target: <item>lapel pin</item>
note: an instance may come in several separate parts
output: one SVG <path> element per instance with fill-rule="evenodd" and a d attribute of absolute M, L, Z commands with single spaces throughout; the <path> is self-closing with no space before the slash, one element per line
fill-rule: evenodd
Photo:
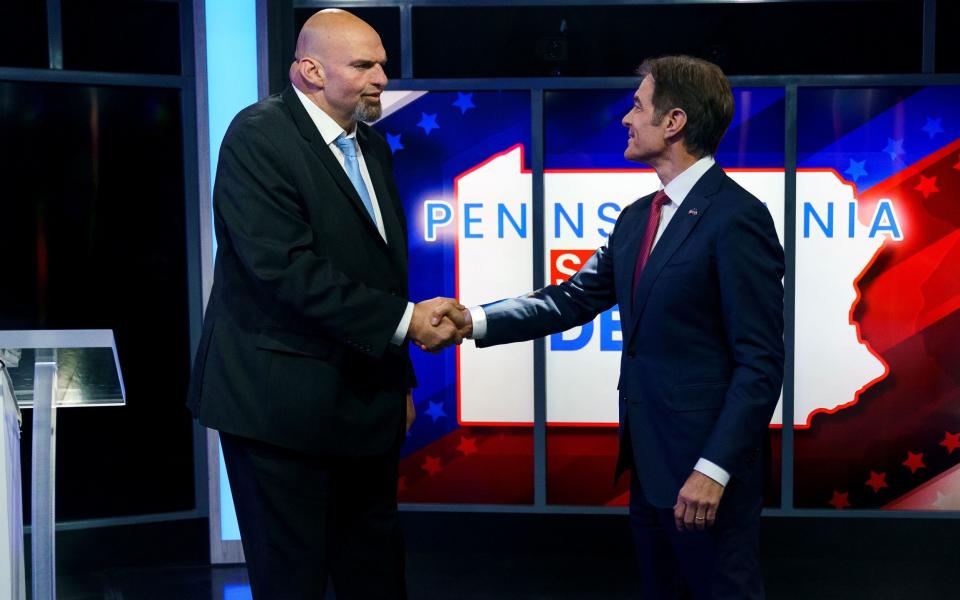
<path fill-rule="evenodd" d="M 699 213 L 699 209 L 695 208 L 693 208 L 688 211 L 688 215 L 697 216 Z"/>

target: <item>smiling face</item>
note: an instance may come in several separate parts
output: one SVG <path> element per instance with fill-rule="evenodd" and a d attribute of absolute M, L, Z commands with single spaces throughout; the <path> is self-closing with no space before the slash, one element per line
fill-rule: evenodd
<path fill-rule="evenodd" d="M 340 11 L 324 11 L 313 16 L 305 25 L 298 43 L 300 62 L 308 62 L 307 68 L 300 71 L 302 77 L 318 89 L 312 96 L 315 102 L 345 130 L 351 131 L 357 120 L 373 121 L 379 118 L 382 110 L 380 96 L 388 81 L 384 69 L 387 58 L 379 36 L 368 24 L 350 14 Z"/>
<path fill-rule="evenodd" d="M 633 108 L 622 118 L 622 123 L 628 130 L 628 143 L 623 155 L 628 161 L 649 163 L 662 155 L 667 151 L 666 132 L 667 120 L 661 115 L 658 120 L 653 104 L 654 82 L 652 77 L 648 75 L 642 81 L 634 96 Z"/>

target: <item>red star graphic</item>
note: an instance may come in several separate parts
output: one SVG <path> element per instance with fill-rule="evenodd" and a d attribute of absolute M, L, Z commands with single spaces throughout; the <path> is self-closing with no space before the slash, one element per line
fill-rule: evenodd
<path fill-rule="evenodd" d="M 844 492 L 834 491 L 832 499 L 828 503 L 833 506 L 838 510 L 851 507 L 851 505 L 848 498 L 849 494 L 848 492 Z"/>
<path fill-rule="evenodd" d="M 956 433 L 945 432 L 945 438 L 938 445 L 944 446 L 947 450 L 950 455 L 952 452 L 960 447 L 960 432 Z"/>
<path fill-rule="evenodd" d="M 456 448 L 459 452 L 463 453 L 464 456 L 468 456 L 479 451 L 476 446 L 476 438 L 469 438 L 465 436 L 461 436 L 460 443 Z"/>
<path fill-rule="evenodd" d="M 402 492 L 407 490 L 407 483 L 406 481 L 407 477 L 405 476 L 400 476 L 398 480 L 398 492 Z"/>
<path fill-rule="evenodd" d="M 441 463 L 440 458 L 435 458 L 428 455 L 425 459 L 425 461 L 421 468 L 428 473 L 429 476 L 432 476 L 442 471 L 443 469 Z"/>
<path fill-rule="evenodd" d="M 902 464 L 906 466 L 914 473 L 921 468 L 927 467 L 923 461 L 923 453 L 914 453 L 908 451 L 908 457 Z"/>
<path fill-rule="evenodd" d="M 877 473 L 871 470 L 869 479 L 865 485 L 872 488 L 875 493 L 879 492 L 880 489 L 889 487 L 885 479 L 887 473 Z"/>
<path fill-rule="evenodd" d="M 936 176 L 930 177 L 926 177 L 920 174 L 920 182 L 914 189 L 921 192 L 925 200 L 930 194 L 940 191 L 936 186 Z"/>

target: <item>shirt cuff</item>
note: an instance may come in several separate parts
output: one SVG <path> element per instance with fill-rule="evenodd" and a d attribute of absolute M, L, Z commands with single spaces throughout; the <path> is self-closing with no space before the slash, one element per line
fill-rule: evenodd
<path fill-rule="evenodd" d="M 408 302 L 406 309 L 396 330 L 391 340 L 391 344 L 398 346 L 402 345 L 406 339 L 407 335 L 414 311 L 414 305 L 412 302 Z"/>
<path fill-rule="evenodd" d="M 724 469 L 712 462 L 704 458 L 700 458 L 693 469 L 712 479 L 722 486 L 726 487 L 730 478 L 730 474 Z"/>
<path fill-rule="evenodd" d="M 485 312 L 481 306 L 473 306 L 468 309 L 471 316 L 472 324 L 472 334 L 468 337 L 475 340 L 482 339 L 485 337 L 487 330 L 487 321 Z"/>

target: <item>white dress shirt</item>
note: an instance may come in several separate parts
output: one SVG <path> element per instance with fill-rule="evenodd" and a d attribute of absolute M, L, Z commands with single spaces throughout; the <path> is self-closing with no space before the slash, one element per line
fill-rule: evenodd
<path fill-rule="evenodd" d="M 356 140 L 356 127 L 350 132 L 345 132 L 335 120 L 327 114 L 294 86 L 294 90 L 323 139 L 346 173 L 345 159 L 343 154 L 334 141 L 344 134 L 355 146 L 361 177 L 367 190 L 375 215 L 376 226 L 382 238 L 387 241 L 379 204 L 361 149 Z M 393 345 L 400 345 L 405 341 L 413 313 L 413 303 L 409 301 L 405 312 L 391 340 Z"/>
<path fill-rule="evenodd" d="M 703 175 L 716 163 L 712 156 L 705 156 L 689 167 L 662 188 L 671 201 L 663 206 L 661 212 L 661 216 L 653 246 L 660 240 L 667 226 L 690 191 Z M 706 459 L 700 458 L 693 469 L 709 477 L 721 485 L 726 486 L 729 481 L 730 475 L 725 469 Z M 486 315 L 481 306 L 469 307 L 473 328 L 472 339 L 482 339 L 486 334 Z"/>

